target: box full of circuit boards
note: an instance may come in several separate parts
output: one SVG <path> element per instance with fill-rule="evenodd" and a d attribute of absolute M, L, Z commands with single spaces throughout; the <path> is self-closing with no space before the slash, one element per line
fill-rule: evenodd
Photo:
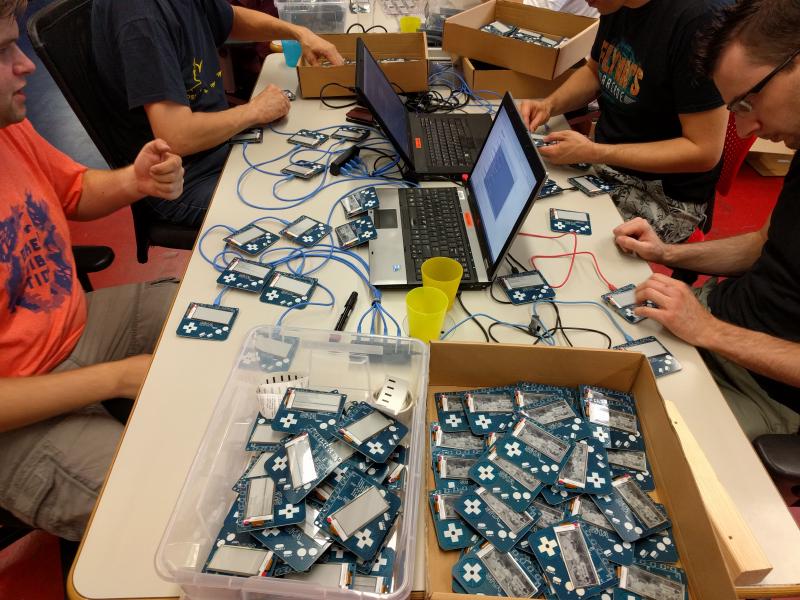
<path fill-rule="evenodd" d="M 160 576 L 179 585 L 185 596 L 195 599 L 314 598 L 359 599 L 365 591 L 392 600 L 408 597 L 412 588 L 425 441 L 425 396 L 427 387 L 428 347 L 417 340 L 285 327 L 261 326 L 250 331 L 216 405 L 158 549 L 155 562 Z"/>
<path fill-rule="evenodd" d="M 531 6 L 508 0 L 490 0 L 446 19 L 444 26 L 443 50 L 456 56 L 466 57 L 543 79 L 555 79 L 589 55 L 598 29 L 598 20 L 590 18 Z"/>
<path fill-rule="evenodd" d="M 432 342 L 427 414 L 429 441 L 426 462 L 426 592 L 431 600 L 455 600 L 470 595 L 545 598 L 549 600 L 603 599 L 712 600 L 736 598 L 724 558 L 685 455 L 656 385 L 652 370 L 643 356 L 614 351 L 449 342 Z"/>
<path fill-rule="evenodd" d="M 369 51 L 375 57 L 386 76 L 398 89 L 407 92 L 428 91 L 427 41 L 425 33 L 372 33 L 329 34 L 320 36 L 335 45 L 345 62 L 343 65 L 333 65 L 324 61 L 314 66 L 302 59 L 296 68 L 300 85 L 300 92 L 303 98 L 336 97 L 355 96 L 356 39 L 363 38 Z"/>

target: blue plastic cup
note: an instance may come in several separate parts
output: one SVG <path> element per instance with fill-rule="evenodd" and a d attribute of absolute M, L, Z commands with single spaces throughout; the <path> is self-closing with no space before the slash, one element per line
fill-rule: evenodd
<path fill-rule="evenodd" d="M 295 40 L 281 40 L 284 58 L 287 66 L 291 68 L 295 68 L 302 54 L 302 48 L 300 43 Z"/>

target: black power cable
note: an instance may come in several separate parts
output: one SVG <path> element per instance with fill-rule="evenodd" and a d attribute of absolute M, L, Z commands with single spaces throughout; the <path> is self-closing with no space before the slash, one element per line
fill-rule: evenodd
<path fill-rule="evenodd" d="M 486 342 L 490 342 L 490 335 L 484 327 L 478 320 L 466 307 L 463 302 L 460 291 L 455 295 L 458 302 L 461 307 L 470 319 L 479 327 L 483 334 Z"/>

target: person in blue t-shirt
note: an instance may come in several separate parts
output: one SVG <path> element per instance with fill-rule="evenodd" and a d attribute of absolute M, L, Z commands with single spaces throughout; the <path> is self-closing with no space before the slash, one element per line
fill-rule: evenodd
<path fill-rule="evenodd" d="M 559 142 L 540 149 L 542 156 L 555 164 L 592 163 L 598 175 L 617 186 L 610 196 L 624 218 L 640 216 L 648 220 L 662 239 L 668 243 L 683 242 L 704 224 L 708 205 L 713 199 L 720 166 L 728 116 L 712 80 L 694 76 L 692 66 L 694 37 L 709 19 L 720 0 L 587 0 L 588 5 L 600 11 L 599 29 L 587 64 L 576 71 L 569 79 L 547 98 L 522 101 L 520 110 L 531 131 L 547 122 L 549 118 L 582 107 L 597 98 L 601 110 L 594 141 L 574 131 L 555 132 L 546 139 Z"/>
<path fill-rule="evenodd" d="M 658 307 L 636 309 L 637 314 L 656 320 L 685 341 L 697 346 L 739 423 L 750 440 L 764 434 L 796 434 L 800 423 L 800 238 L 800 154 L 792 162 L 773 212 L 760 230 L 722 239 L 694 244 L 664 245 L 645 221 L 637 218 L 614 229 L 617 246 L 646 260 L 728 277 L 719 283 L 716 276 L 695 290 L 672 278 L 657 273 L 637 288 L 637 301 L 652 300 Z M 800 29 L 800 4 L 795 0 L 742 0 L 727 10 L 701 38 L 700 48 L 704 72 L 712 76 L 729 110 L 734 113 L 740 137 L 757 136 L 785 143 L 789 148 L 800 149 L 800 47 L 797 34 Z"/>
<path fill-rule="evenodd" d="M 342 64 L 343 60 L 334 46 L 305 28 L 285 22 L 262 12 L 231 5 L 225 0 L 95 0 L 92 9 L 92 52 L 102 85 L 100 92 L 114 113 L 115 135 L 124 135 L 133 150 L 155 137 L 165 139 L 172 149 L 183 157 L 186 174 L 183 194 L 175 203 L 149 199 L 150 206 L 164 219 L 196 227 L 202 220 L 228 153 L 227 140 L 233 135 L 252 126 L 269 123 L 286 115 L 291 105 L 280 89 L 272 84 L 243 105 L 229 108 L 225 94 L 217 50 L 226 40 L 296 39 L 301 43 L 304 58 L 313 65 L 323 58 L 334 64 Z"/>

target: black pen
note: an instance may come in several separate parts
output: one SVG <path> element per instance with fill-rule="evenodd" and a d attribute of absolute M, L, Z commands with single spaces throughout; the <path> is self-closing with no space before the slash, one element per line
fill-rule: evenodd
<path fill-rule="evenodd" d="M 346 324 L 354 308 L 357 301 L 358 295 L 357 291 L 353 291 L 350 295 L 345 304 L 345 307 L 337 322 L 334 331 L 343 331 Z"/>

